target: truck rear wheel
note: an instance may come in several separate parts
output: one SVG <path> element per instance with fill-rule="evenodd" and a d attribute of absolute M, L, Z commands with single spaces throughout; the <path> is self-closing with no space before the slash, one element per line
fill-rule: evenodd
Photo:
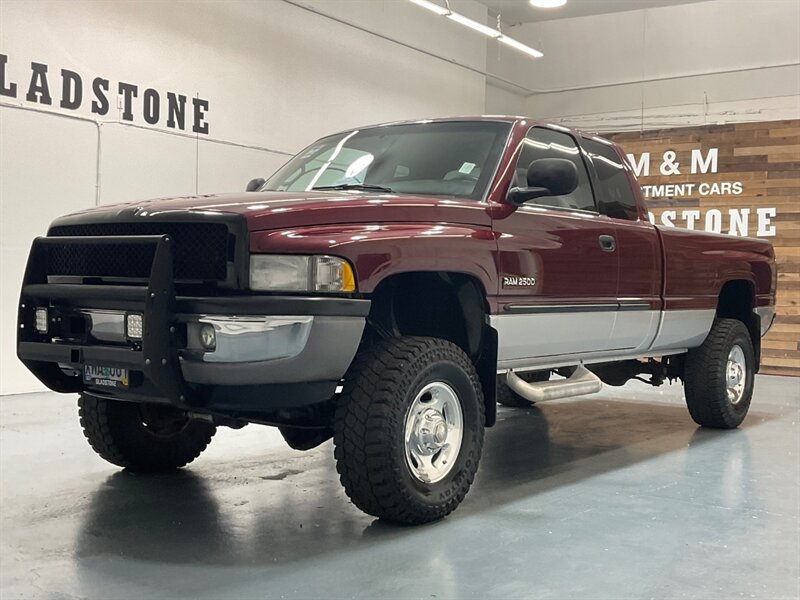
<path fill-rule="evenodd" d="M 355 505 L 368 514 L 387 520 L 408 524 L 419 524 L 443 518 L 457 507 L 467 494 L 475 475 L 482 451 L 485 419 L 482 389 L 473 364 L 459 347 L 443 339 L 424 337 L 403 337 L 382 341 L 357 356 L 345 379 L 343 393 L 336 411 L 334 440 L 337 469 L 346 492 Z"/>
<path fill-rule="evenodd" d="M 502 405 L 515 408 L 525 408 L 533 406 L 534 402 L 529 401 L 516 393 L 506 384 L 506 377 L 505 374 L 497 377 L 496 390 L 497 402 Z M 542 382 L 550 380 L 550 371 L 537 371 L 533 372 L 521 372 L 516 374 L 525 381 L 530 383 L 535 382 Z"/>
<path fill-rule="evenodd" d="M 214 424 L 189 418 L 186 413 L 170 406 L 117 401 L 83 395 L 78 400 L 80 421 L 84 434 L 95 452 L 110 463 L 135 471 L 146 472 L 170 471 L 186 465 L 199 456 L 207 446 L 216 431 Z"/>
<path fill-rule="evenodd" d="M 729 429 L 738 427 L 744 419 L 748 411 L 752 397 L 755 367 L 755 356 L 752 342 L 747 327 L 736 319 L 717 319 L 703 344 L 687 353 L 684 380 L 687 406 L 694 421 L 704 427 Z"/>

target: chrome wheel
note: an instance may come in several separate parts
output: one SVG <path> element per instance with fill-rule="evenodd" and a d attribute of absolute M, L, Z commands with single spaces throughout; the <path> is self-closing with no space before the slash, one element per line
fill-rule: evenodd
<path fill-rule="evenodd" d="M 437 381 L 428 384 L 418 393 L 408 410 L 405 422 L 405 452 L 406 462 L 413 476 L 420 481 L 426 483 L 435 483 L 443 479 L 452 469 L 458 457 L 462 442 L 464 423 L 461 404 L 453 388 L 444 382 Z"/>
<path fill-rule="evenodd" d="M 731 349 L 728 356 L 726 368 L 726 384 L 728 400 L 734 405 L 738 404 L 743 398 L 746 384 L 747 375 L 747 371 L 745 355 L 743 349 L 738 345 L 734 345 Z"/>

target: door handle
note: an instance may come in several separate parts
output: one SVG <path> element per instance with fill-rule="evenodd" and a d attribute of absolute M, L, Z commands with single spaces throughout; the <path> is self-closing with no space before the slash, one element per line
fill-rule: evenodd
<path fill-rule="evenodd" d="M 613 236 L 609 235 L 600 235 L 598 239 L 600 247 L 603 251 L 609 252 L 613 252 L 615 249 L 615 240 Z"/>

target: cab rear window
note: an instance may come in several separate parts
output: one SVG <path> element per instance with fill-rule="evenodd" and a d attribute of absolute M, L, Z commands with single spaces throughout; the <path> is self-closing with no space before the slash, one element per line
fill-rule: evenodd
<path fill-rule="evenodd" d="M 610 217 L 634 221 L 638 219 L 638 212 L 636 203 L 626 171 L 624 163 L 612 146 L 584 137 L 581 141 L 581 145 L 591 159 L 597 178 L 597 184 L 595 190 L 596 201 L 599 212 Z"/>

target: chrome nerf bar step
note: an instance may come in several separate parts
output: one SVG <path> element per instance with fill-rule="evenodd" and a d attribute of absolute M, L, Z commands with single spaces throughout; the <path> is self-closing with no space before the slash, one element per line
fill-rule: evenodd
<path fill-rule="evenodd" d="M 507 385 L 520 396 L 534 403 L 596 393 L 602 389 L 602 382 L 595 374 L 580 365 L 570 377 L 564 380 L 535 383 L 528 383 L 519 377 L 512 371 L 508 371 L 506 378 Z"/>

